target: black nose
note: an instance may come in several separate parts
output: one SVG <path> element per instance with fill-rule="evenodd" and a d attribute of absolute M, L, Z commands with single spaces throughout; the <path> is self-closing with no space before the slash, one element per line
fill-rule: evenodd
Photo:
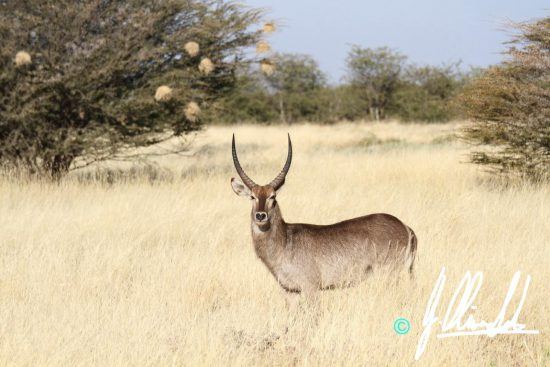
<path fill-rule="evenodd" d="M 267 214 L 264 212 L 257 212 L 255 215 L 256 220 L 260 221 L 264 221 L 267 217 Z"/>

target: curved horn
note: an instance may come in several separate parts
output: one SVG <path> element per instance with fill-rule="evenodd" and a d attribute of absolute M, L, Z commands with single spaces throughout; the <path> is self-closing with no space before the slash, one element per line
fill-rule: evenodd
<path fill-rule="evenodd" d="M 247 176 L 240 164 L 237 155 L 235 144 L 235 137 L 233 133 L 232 144 L 232 151 L 233 161 L 237 172 L 245 185 L 250 189 L 258 185 L 255 182 Z"/>
<path fill-rule="evenodd" d="M 273 187 L 276 190 L 280 188 L 284 183 L 285 182 L 285 178 L 289 170 L 291 164 L 292 158 L 292 145 L 289 133 L 288 135 L 288 153 L 286 162 L 282 170 L 276 177 L 269 185 Z"/>

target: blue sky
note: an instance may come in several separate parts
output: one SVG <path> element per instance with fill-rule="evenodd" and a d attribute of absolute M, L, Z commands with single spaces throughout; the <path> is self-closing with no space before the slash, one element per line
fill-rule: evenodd
<path fill-rule="evenodd" d="M 345 57 L 352 43 L 367 47 L 389 46 L 409 56 L 410 61 L 419 64 L 439 64 L 462 60 L 464 66 L 484 66 L 499 62 L 502 58 L 503 42 L 507 40 L 509 35 L 503 26 L 508 20 L 521 21 L 538 18 L 550 14 L 550 2 L 539 0 L 468 0 L 456 1 L 434 0 L 389 0 L 381 1 L 359 0 L 243 0 L 246 5 L 268 9 L 267 19 L 273 19 L 283 25 L 268 39 L 276 52 L 298 52 L 312 55 L 333 82 L 338 82 L 345 72 Z"/>

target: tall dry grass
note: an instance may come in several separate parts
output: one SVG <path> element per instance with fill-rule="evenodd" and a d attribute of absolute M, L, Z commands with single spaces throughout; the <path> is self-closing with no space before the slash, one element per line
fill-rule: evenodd
<path fill-rule="evenodd" d="M 158 160 L 158 169 L 135 170 L 133 179 L 123 172 L 76 173 L 59 184 L 2 179 L 0 186 L 0 365 L 286 365 L 501 366 L 549 365 L 550 361 L 549 317 L 550 251 L 550 188 L 521 185 L 505 186 L 488 179 L 477 167 L 463 163 L 467 149 L 451 139 L 454 125 L 405 125 L 393 124 L 272 127 L 241 126 L 211 128 L 197 136 L 188 157 L 167 157 Z M 248 173 L 258 182 L 267 182 L 279 171 L 286 157 L 286 130 L 291 132 L 294 145 L 294 161 L 279 200 L 285 220 L 326 224 L 373 212 L 393 213 L 413 228 L 419 237 L 415 285 L 403 280 L 395 285 L 377 276 L 355 288 L 323 292 L 317 303 L 306 305 L 295 314 L 288 314 L 279 286 L 254 254 L 249 231 L 249 203 L 233 194 L 228 180 L 234 175 L 230 153 L 231 132 L 236 131 L 240 159 Z M 534 277 L 519 321 L 542 332 L 535 336 L 462 337 L 439 340 L 432 337 L 420 361 L 413 362 L 427 300 L 442 266 L 446 266 L 449 279 L 442 306 L 466 270 L 481 270 L 486 274 L 475 315 L 490 320 L 496 317 L 514 271 L 520 270 Z M 391 326 L 398 316 L 411 319 L 411 333 L 398 337 Z"/>

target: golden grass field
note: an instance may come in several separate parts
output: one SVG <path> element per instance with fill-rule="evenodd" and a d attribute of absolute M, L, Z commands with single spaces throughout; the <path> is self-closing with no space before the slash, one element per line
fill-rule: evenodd
<path fill-rule="evenodd" d="M 135 170 L 131 179 L 122 168 L 115 174 L 76 171 L 59 184 L 2 179 L 0 187 L 0 365 L 63 366 L 156 365 L 391 366 L 550 366 L 550 191 L 548 186 L 503 185 L 466 161 L 468 148 L 451 138 L 458 125 L 347 124 L 329 126 L 302 125 L 261 127 L 257 126 L 210 127 L 195 137 L 190 154 L 158 158 L 158 168 Z M 286 221 L 326 224 L 369 213 L 384 212 L 394 214 L 414 229 L 419 239 L 415 283 L 403 278 L 396 284 L 377 274 L 356 288 L 323 292 L 317 301 L 290 312 L 278 285 L 254 253 L 251 242 L 248 201 L 233 194 L 229 179 L 235 175 L 230 154 L 231 132 L 236 132 L 239 157 L 248 174 L 261 184 L 273 178 L 285 163 L 287 130 L 292 134 L 295 156 L 284 188 L 278 197 Z M 420 361 L 414 359 L 428 297 L 443 265 L 449 278 L 438 314 L 442 313 L 464 271 L 484 271 L 485 279 L 477 300 L 476 316 L 492 322 L 499 310 L 516 269 L 533 277 L 520 319 L 529 329 L 540 329 L 540 335 L 468 336 L 436 340 L 434 332 Z M 408 335 L 396 335 L 392 322 L 398 317 L 411 319 L 412 329 Z M 524 278 L 512 304 L 517 304 Z"/>

